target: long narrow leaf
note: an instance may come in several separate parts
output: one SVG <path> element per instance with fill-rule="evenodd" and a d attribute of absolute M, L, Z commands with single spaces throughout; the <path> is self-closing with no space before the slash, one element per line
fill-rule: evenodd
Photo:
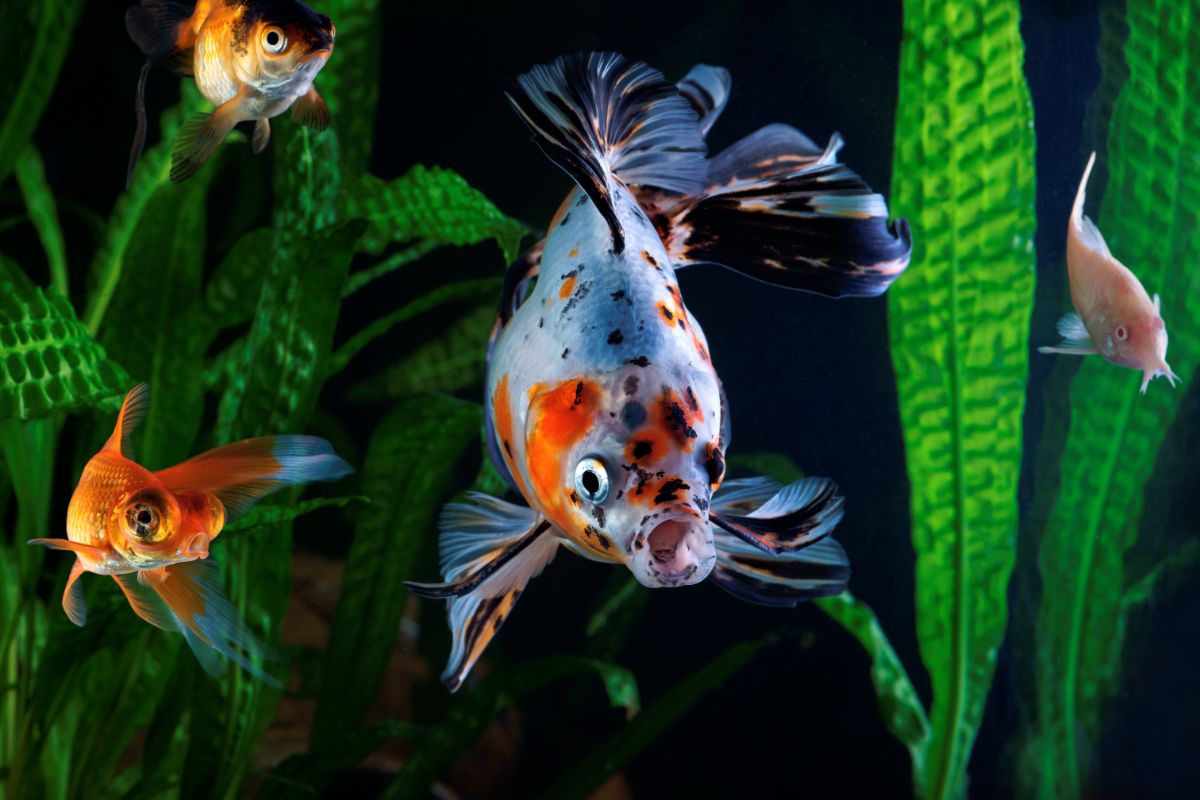
<path fill-rule="evenodd" d="M 43 162 L 37 150 L 31 144 L 23 153 L 16 163 L 16 174 L 29 216 L 37 231 L 46 256 L 51 277 L 51 286 L 64 297 L 69 297 L 69 288 L 65 244 L 54 198 L 46 179 Z"/>
<path fill-rule="evenodd" d="M 921 653 L 933 683 L 932 741 L 921 782 L 929 799 L 964 794 L 967 767 L 1007 620 L 1006 586 L 1013 566 L 1028 338 L 1034 281 L 1034 145 L 1030 97 L 1022 72 L 1023 53 L 1017 0 L 905 0 L 892 201 L 894 213 L 911 219 L 915 247 L 910 270 L 889 292 L 889 327 L 912 494 L 913 541 L 917 554 L 917 627 Z"/>

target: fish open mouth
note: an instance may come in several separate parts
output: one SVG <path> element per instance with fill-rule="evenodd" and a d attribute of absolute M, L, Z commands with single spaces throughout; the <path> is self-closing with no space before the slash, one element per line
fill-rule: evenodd
<path fill-rule="evenodd" d="M 682 518 L 671 518 L 658 522 L 645 539 L 645 547 L 635 555 L 635 574 L 644 585 L 651 586 L 677 586 L 695 583 L 705 579 L 713 566 L 715 555 L 711 532 L 704 520 L 690 516 Z"/>

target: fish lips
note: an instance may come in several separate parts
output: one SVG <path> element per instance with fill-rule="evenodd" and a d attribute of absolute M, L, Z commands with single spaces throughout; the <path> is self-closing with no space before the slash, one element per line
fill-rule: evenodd
<path fill-rule="evenodd" d="M 687 513 L 672 513 L 656 519 L 639 533 L 637 540 L 644 542 L 644 546 L 634 552 L 630 566 L 639 583 L 651 588 L 672 587 L 694 584 L 705 580 L 711 572 L 716 560 L 715 544 L 712 531 L 706 519 L 689 510 Z"/>

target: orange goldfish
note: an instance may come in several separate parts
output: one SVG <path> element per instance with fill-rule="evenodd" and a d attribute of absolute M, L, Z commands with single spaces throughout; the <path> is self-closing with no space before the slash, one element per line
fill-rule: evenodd
<path fill-rule="evenodd" d="M 1160 312 L 1160 297 L 1156 294 L 1151 298 L 1135 275 L 1112 255 L 1101 233 L 1092 221 L 1083 214 L 1086 187 L 1095 161 L 1094 151 L 1088 162 L 1077 191 L 1067 232 L 1067 260 L 1071 298 L 1075 311 L 1062 316 L 1057 327 L 1062 340 L 1056 347 L 1039 347 L 1039 352 L 1078 355 L 1099 354 L 1108 362 L 1142 371 L 1143 375 L 1140 391 L 1144 394 L 1151 379 L 1164 375 L 1173 386 L 1178 379 L 1165 360 L 1168 337 Z"/>
<path fill-rule="evenodd" d="M 271 436 L 246 440 L 211 450 L 170 468 L 152 472 L 129 458 L 130 436 L 148 407 L 149 387 L 142 383 L 127 394 L 111 437 L 85 467 L 67 511 L 67 539 L 41 538 L 28 542 L 75 553 L 76 561 L 68 578 L 62 601 L 67 617 L 79 627 L 86 623 L 87 611 L 80 576 L 85 572 L 112 576 L 137 614 L 155 627 L 182 633 L 205 669 L 216 675 L 224 668 L 218 652 L 264 680 L 273 681 L 258 665 L 266 651 L 221 592 L 218 567 L 208 559 L 211 544 L 227 523 L 248 511 L 261 498 L 285 485 L 334 480 L 353 472 L 324 439 L 308 436 Z"/>
<path fill-rule="evenodd" d="M 125 22 L 129 34 L 148 57 L 140 75 L 137 92 L 137 127 L 127 175 L 128 185 L 144 145 L 146 130 L 144 90 L 150 68 L 162 62 L 179 74 L 194 76 L 201 94 L 218 108 L 184 125 L 175 144 L 170 178 L 177 183 L 196 173 L 238 122 L 254 120 L 253 151 L 259 154 L 271 140 L 269 119 L 290 110 L 295 121 L 323 132 L 331 119 L 325 102 L 312 83 L 333 52 L 336 28 L 331 20 L 295 0 L 200 0 L 192 7 L 165 0 L 142 0 L 141 6 L 128 9 Z"/>

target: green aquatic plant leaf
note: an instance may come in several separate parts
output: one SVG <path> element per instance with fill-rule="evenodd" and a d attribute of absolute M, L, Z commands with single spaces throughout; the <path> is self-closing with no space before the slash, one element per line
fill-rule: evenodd
<path fill-rule="evenodd" d="M 525 695 L 566 679 L 589 674 L 598 676 L 613 706 L 625 706 L 628 712 L 633 708 L 627 704 L 637 701 L 636 680 L 628 670 L 607 662 L 577 657 L 554 656 L 543 659 L 515 664 L 488 676 L 456 696 L 441 721 L 431 728 L 414 749 L 403 770 L 382 796 L 386 800 L 415 800 L 428 797 L 430 788 L 478 739 L 499 714 Z"/>
<path fill-rule="evenodd" d="M 0 184 L 7 178 L 35 131 L 55 86 L 75 29 L 84 6 L 84 0 L 45 0 L 41 2 L 25 3 L 16 2 L 0 4 L 0 31 L 5 31 L 4 46 L 0 51 L 0 75 L 6 76 L 0 83 L 0 109 L 4 110 L 0 122 Z"/>
<path fill-rule="evenodd" d="M 43 162 L 37 150 L 30 144 L 17 161 L 15 172 L 30 218 L 37 231 L 45 253 L 51 278 L 51 287 L 61 295 L 69 298 L 69 286 L 65 244 L 54 197 L 46 179 Z"/>
<path fill-rule="evenodd" d="M 288 800 L 292 798 L 309 798 L 321 796 L 338 775 L 355 766 L 386 743 L 397 739 L 418 743 L 427 731 L 424 726 L 397 720 L 383 720 L 346 734 L 332 741 L 325 747 L 289 757 L 274 768 L 266 777 L 262 787 L 256 796 L 258 800 Z"/>
<path fill-rule="evenodd" d="M 320 73 L 317 84 L 330 109 L 333 127 L 341 144 L 340 173 L 350 179 L 365 172 L 373 149 L 375 120 L 379 91 L 379 62 L 382 31 L 378 0 L 330 0 L 320 6 L 322 12 L 334 21 L 337 31 L 337 40 L 334 54 Z"/>
<path fill-rule="evenodd" d="M 12 418 L 26 420 L 44 416 L 56 411 L 91 405 L 102 399 L 122 394 L 129 386 L 129 376 L 91 336 L 65 298 L 53 290 L 41 290 L 22 278 L 16 268 L 0 266 L 0 421 Z"/>
<path fill-rule="evenodd" d="M 173 143 L 180 126 L 188 119 L 204 107 L 206 102 L 190 80 L 182 83 L 181 101 L 162 115 L 160 125 L 162 139 L 143 153 L 131 185 L 118 199 L 108 222 L 101 244 L 92 260 L 89 299 L 82 318 L 90 331 L 95 334 L 99 329 L 122 277 L 127 252 L 151 200 L 158 191 L 168 185 Z M 208 172 L 216 166 L 209 165 Z"/>
<path fill-rule="evenodd" d="M 623 769 L 645 750 L 652 745 L 702 698 L 717 688 L 755 656 L 763 645 L 764 641 L 750 641 L 735 645 L 719 655 L 709 663 L 668 690 L 635 719 L 573 765 L 543 794 L 542 798 L 586 798 L 609 777 Z"/>
<path fill-rule="evenodd" d="M 222 537 L 234 533 L 247 533 L 266 527 L 272 527 L 324 508 L 343 508 L 356 503 L 371 503 L 370 497 L 364 495 L 327 498 L 314 498 L 287 506 L 271 505 L 258 505 L 222 529 Z"/>
<path fill-rule="evenodd" d="M 931 738 L 923 773 L 914 777 L 928 798 L 960 796 L 966 792 L 967 767 L 1007 623 L 1006 591 L 1014 560 L 1028 338 L 1034 286 L 1035 168 L 1032 107 L 1022 71 L 1023 53 L 1017 0 L 905 0 L 892 195 L 892 211 L 911 220 L 914 248 L 910 269 L 888 292 L 889 330 L 911 488 L 913 543 L 916 551 L 917 631 L 921 654 L 932 681 Z"/>
<path fill-rule="evenodd" d="M 148 202 L 126 251 L 122 280 L 114 294 L 99 337 L 111 355 L 129 368 L 133 382 L 148 382 L 151 390 L 147 415 L 140 428 L 139 460 L 151 469 L 160 469 L 182 461 L 194 454 L 192 446 L 200 427 L 204 398 L 203 371 L 199 368 L 208 344 L 204 310 L 194 301 L 201 293 L 207 227 L 205 201 L 213 170 L 204 170 L 188 182 L 163 186 Z"/>
<path fill-rule="evenodd" d="M 1090 796 L 1092 749 L 1100 732 L 1104 707 L 1116 688 L 1129 605 L 1119 588 L 1126 584 L 1125 554 L 1137 542 L 1143 516 L 1145 488 L 1183 401 L 1183 391 L 1156 380 L 1144 396 L 1137 393 L 1141 375 L 1089 356 L 1080 366 L 1070 386 L 1070 424 L 1061 460 L 1059 492 L 1046 518 L 1038 555 L 1043 591 L 1037 624 L 1037 731 L 1026 749 L 1023 773 L 1037 781 L 1036 792 L 1044 798 Z M 1200 206 L 1200 165 L 1193 156 L 1200 145 L 1200 120 L 1193 91 L 1200 83 L 1200 0 L 1128 3 L 1128 34 L 1124 51 L 1129 76 L 1114 103 L 1106 150 L 1109 179 L 1097 221 L 1114 256 L 1133 270 L 1149 293 L 1161 295 L 1161 314 L 1170 335 L 1169 362 L 1187 386 L 1200 364 L 1200 259 Z"/>
<path fill-rule="evenodd" d="M 245 323 L 251 319 L 257 306 L 263 281 L 273 261 L 275 233 L 271 228 L 258 228 L 241 236 L 218 265 L 205 288 L 206 325 L 213 333 Z"/>
<path fill-rule="evenodd" d="M 368 252 L 377 254 L 393 243 L 408 243 L 417 240 L 461 247 L 494 238 L 508 264 L 515 259 L 521 240 L 528 232 L 525 226 L 501 213 L 487 198 L 454 172 L 442 168 L 417 165 L 404 175 L 389 182 L 371 175 L 363 175 L 344 197 L 343 218 L 365 218 L 370 224 L 360 244 Z"/>
<path fill-rule="evenodd" d="M 438 287 L 373 322 L 346 342 L 330 359 L 329 375 L 337 374 L 365 347 L 398 325 L 426 313 L 456 302 L 494 300 L 500 291 L 501 280 L 485 279 L 452 283 Z M 446 391 L 445 386 L 432 381 L 427 384 L 422 380 L 431 377 L 429 373 L 437 371 L 440 365 L 423 360 L 412 361 L 413 355 L 401 361 L 419 373 L 411 383 L 428 391 Z M 479 353 L 479 359 L 471 364 L 475 367 L 474 376 L 478 377 L 482 371 L 482 361 L 487 332 L 482 335 L 468 339 L 457 351 L 469 348 Z M 456 342 L 464 338 L 456 335 L 460 323 L 469 318 L 475 324 L 472 333 L 478 333 L 478 324 L 473 315 L 459 316 L 438 341 L 452 339 Z M 437 356 L 452 359 L 458 352 L 447 344 Z M 490 329 L 495 309 L 487 305 L 488 319 L 486 326 Z"/>
<path fill-rule="evenodd" d="M 482 414 L 479 405 L 434 395 L 421 395 L 398 405 L 373 433 L 364 468 L 364 492 L 372 498 L 372 506 L 360 517 L 344 573 L 343 584 L 326 653 L 311 738 L 313 748 L 326 747 L 360 724 L 377 693 L 395 642 L 395 635 L 408 596 L 401 582 L 411 578 L 418 553 L 436 539 L 435 520 L 441 502 L 449 496 L 454 469 L 460 454 L 477 440 Z"/>

